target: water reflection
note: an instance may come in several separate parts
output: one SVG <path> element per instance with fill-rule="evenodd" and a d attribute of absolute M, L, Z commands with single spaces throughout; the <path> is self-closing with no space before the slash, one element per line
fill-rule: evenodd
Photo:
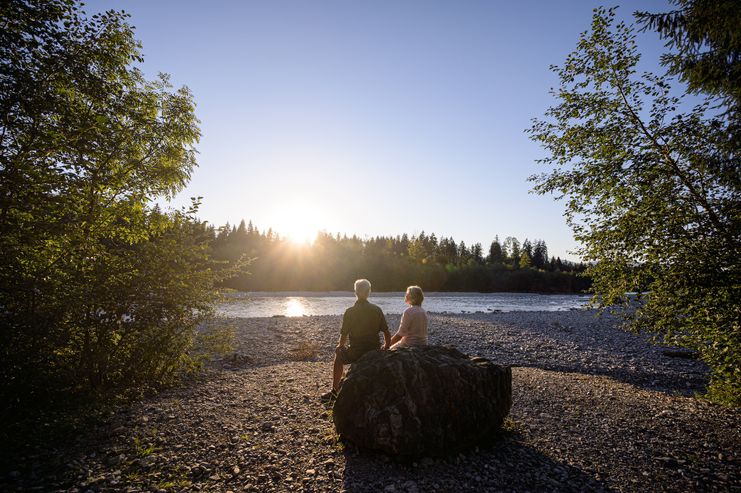
<path fill-rule="evenodd" d="M 307 307 L 303 298 L 290 297 L 286 301 L 285 315 L 288 317 L 298 317 L 303 316 L 307 314 Z"/>
<path fill-rule="evenodd" d="M 237 293 L 227 302 L 218 306 L 218 314 L 229 317 L 264 317 L 281 316 L 294 317 L 324 315 L 342 315 L 346 309 L 354 304 L 355 298 L 351 293 L 301 292 L 289 293 Z M 516 293 L 426 293 L 424 308 L 430 313 L 472 313 L 479 312 L 488 313 L 498 311 L 508 312 L 515 311 L 560 311 L 583 308 L 589 297 L 584 295 L 547 295 Z M 386 315 L 401 314 L 406 307 L 403 302 L 404 292 L 397 293 L 373 293 L 371 301 L 380 306 Z"/>

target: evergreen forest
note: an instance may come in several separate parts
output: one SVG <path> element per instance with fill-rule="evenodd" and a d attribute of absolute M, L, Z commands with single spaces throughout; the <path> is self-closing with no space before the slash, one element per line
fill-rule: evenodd
<path fill-rule="evenodd" d="M 452 238 L 421 232 L 417 235 L 379 236 L 362 239 L 358 237 L 320 232 L 312 244 L 299 245 L 275 233 L 270 228 L 262 232 L 250 222 L 242 220 L 238 226 L 208 227 L 208 233 L 213 239 L 213 255 L 216 260 L 231 263 L 246 259 L 250 262 L 247 272 L 224 281 L 223 286 L 244 291 L 326 291 L 349 290 L 356 278 L 369 278 L 375 291 L 399 291 L 415 284 L 428 291 L 578 293 L 590 288 L 590 280 L 582 275 L 587 265 L 550 256 L 544 240 L 520 240 L 507 236 L 502 242 L 497 235 L 486 250 L 480 243 L 467 245 Z"/>

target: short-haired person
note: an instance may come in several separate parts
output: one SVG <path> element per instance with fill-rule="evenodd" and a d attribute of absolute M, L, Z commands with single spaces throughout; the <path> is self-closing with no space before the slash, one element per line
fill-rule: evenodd
<path fill-rule="evenodd" d="M 424 297 L 422 289 L 418 286 L 411 286 L 407 288 L 405 296 L 405 302 L 410 305 L 403 313 L 398 331 L 391 339 L 391 350 L 403 347 L 420 346 L 427 345 L 428 341 L 427 316 L 425 310 L 421 307 Z"/>
<path fill-rule="evenodd" d="M 321 397 L 327 401 L 335 398 L 339 389 L 339 384 L 342 377 L 344 365 L 353 363 L 368 351 L 381 349 L 378 333 L 382 331 L 385 341 L 383 349 L 388 349 L 390 345 L 390 334 L 387 322 L 381 308 L 367 301 L 371 291 L 371 283 L 365 279 L 355 280 L 354 287 L 356 301 L 354 305 L 346 310 L 343 317 L 340 339 L 336 347 L 333 371 L 333 383 L 332 390 Z M 345 345 L 349 341 L 349 347 Z"/>

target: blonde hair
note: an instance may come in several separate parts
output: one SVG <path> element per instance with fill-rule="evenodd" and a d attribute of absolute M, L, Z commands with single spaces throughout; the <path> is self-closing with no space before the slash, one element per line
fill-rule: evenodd
<path fill-rule="evenodd" d="M 366 279 L 360 279 L 355 281 L 354 286 L 354 290 L 357 298 L 362 299 L 367 299 L 371 291 L 371 283 Z"/>
<path fill-rule="evenodd" d="M 406 294 L 409 295 L 411 303 L 414 305 L 422 306 L 421 305 L 424 299 L 424 295 L 422 289 L 418 286 L 409 286 L 406 291 Z"/>

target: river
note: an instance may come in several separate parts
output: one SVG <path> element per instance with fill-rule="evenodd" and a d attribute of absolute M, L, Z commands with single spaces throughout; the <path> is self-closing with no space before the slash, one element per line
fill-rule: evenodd
<path fill-rule="evenodd" d="M 218 306 L 217 311 L 219 315 L 230 317 L 264 317 L 281 316 L 294 317 L 320 315 L 340 315 L 356 301 L 352 292 L 238 292 L 227 294 L 227 301 Z M 588 295 L 553 295 L 522 293 L 465 293 L 431 292 L 425 294 L 423 306 L 428 312 L 441 313 L 458 313 L 532 311 L 565 311 L 583 308 L 589 299 Z M 399 314 L 406 308 L 403 291 L 394 293 L 371 293 L 370 301 L 378 305 L 388 314 Z"/>

